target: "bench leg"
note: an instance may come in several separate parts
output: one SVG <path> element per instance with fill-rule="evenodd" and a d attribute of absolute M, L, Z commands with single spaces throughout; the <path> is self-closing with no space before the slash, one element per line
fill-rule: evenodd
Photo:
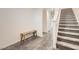
<path fill-rule="evenodd" d="M 21 33 L 20 37 L 21 35 L 20 45 L 24 44 L 23 43 L 23 35 Z"/>
<path fill-rule="evenodd" d="M 36 38 L 37 37 L 37 33 L 35 33 L 37 32 L 33 33 L 33 37 Z"/>
<path fill-rule="evenodd" d="M 37 32 L 35 36 L 37 37 Z"/>

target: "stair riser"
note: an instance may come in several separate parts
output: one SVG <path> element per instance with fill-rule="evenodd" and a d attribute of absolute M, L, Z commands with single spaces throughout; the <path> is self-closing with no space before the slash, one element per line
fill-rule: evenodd
<path fill-rule="evenodd" d="M 63 18 L 65 19 L 60 19 L 61 22 L 61 20 L 66 21 L 78 21 L 75 19 L 69 19 Z"/>
<path fill-rule="evenodd" d="M 79 36 L 78 36 L 74 34 L 75 35 L 70 34 L 60 33 L 58 33 L 58 35 L 68 37 L 74 38 L 78 38 L 79 40 Z"/>
<path fill-rule="evenodd" d="M 75 21 L 60 21 L 60 23 L 78 23 Z"/>
<path fill-rule="evenodd" d="M 74 30 L 62 29 L 58 29 L 59 31 L 70 32 L 79 33 L 79 30 Z"/>
<path fill-rule="evenodd" d="M 57 48 L 63 50 L 75 50 L 73 49 L 68 47 L 62 46 L 58 44 L 56 44 Z"/>
<path fill-rule="evenodd" d="M 65 19 L 70 18 L 75 18 L 75 16 L 71 15 L 69 16 L 62 16 L 59 18 L 67 18 Z"/>
<path fill-rule="evenodd" d="M 74 23 L 74 22 L 77 23 L 77 20 L 60 20 L 60 22 L 63 22 Z"/>
<path fill-rule="evenodd" d="M 61 17 L 75 17 L 75 15 L 73 14 L 68 14 L 70 15 L 66 14 L 62 15 L 61 13 Z"/>
<path fill-rule="evenodd" d="M 64 14 L 71 15 L 69 14 L 73 15 L 73 11 L 67 11 L 63 10 L 65 11 L 61 11 L 62 16 L 63 14 L 66 15 Z"/>
<path fill-rule="evenodd" d="M 67 28 L 65 27 L 70 28 L 79 28 L 79 26 L 69 26 L 59 25 L 59 27 L 60 27 Z"/>
<path fill-rule="evenodd" d="M 76 22 L 72 23 L 68 23 L 64 22 L 63 23 L 61 22 L 58 24 L 78 24 Z"/>
<path fill-rule="evenodd" d="M 67 19 L 60 19 L 60 22 L 77 22 L 77 20 L 76 20 L 72 19 L 74 20 L 69 19 L 65 20 Z"/>
<path fill-rule="evenodd" d="M 66 14 L 62 15 L 62 13 L 60 17 L 75 17 L 75 15 L 72 15 L 73 13 L 69 14 L 70 15 Z"/>
<path fill-rule="evenodd" d="M 65 39 L 59 38 L 59 36 L 57 40 L 60 41 L 69 43 L 77 45 L 79 45 L 79 42 L 72 41 Z"/>
<path fill-rule="evenodd" d="M 75 17 L 60 17 L 60 19 L 75 19 Z"/>

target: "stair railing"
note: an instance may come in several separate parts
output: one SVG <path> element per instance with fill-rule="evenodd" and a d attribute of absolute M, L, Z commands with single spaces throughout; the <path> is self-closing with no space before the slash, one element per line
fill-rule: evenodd
<path fill-rule="evenodd" d="M 53 49 L 56 49 L 57 38 L 59 25 L 60 18 L 61 10 L 60 8 L 55 8 L 55 12 L 54 17 L 52 23 L 53 21 L 53 29 L 52 34 L 53 46 L 52 45 Z"/>
<path fill-rule="evenodd" d="M 72 8 L 74 14 L 74 18 L 75 17 L 78 24 L 79 26 L 79 8 Z"/>

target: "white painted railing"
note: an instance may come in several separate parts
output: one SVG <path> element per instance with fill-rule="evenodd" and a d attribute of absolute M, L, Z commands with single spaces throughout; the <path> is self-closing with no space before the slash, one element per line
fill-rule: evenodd
<path fill-rule="evenodd" d="M 47 12 L 48 18 L 48 22 L 47 20 L 48 24 L 48 30 L 50 38 L 49 39 L 49 49 L 56 49 L 57 37 L 58 32 L 59 22 L 60 18 L 61 10 L 60 8 L 54 8 L 52 9 L 48 9 L 48 14 Z M 52 16 L 51 17 L 51 12 L 53 12 Z"/>
<path fill-rule="evenodd" d="M 53 44 L 52 48 L 55 49 L 56 49 L 57 38 L 58 32 L 59 22 L 60 18 L 61 10 L 60 8 L 55 8 L 55 12 L 54 17 L 52 23 L 53 27 L 52 28 L 53 32 L 52 30 L 52 36 Z"/>
<path fill-rule="evenodd" d="M 79 26 L 79 8 L 72 8 L 73 11 L 75 16 Z"/>

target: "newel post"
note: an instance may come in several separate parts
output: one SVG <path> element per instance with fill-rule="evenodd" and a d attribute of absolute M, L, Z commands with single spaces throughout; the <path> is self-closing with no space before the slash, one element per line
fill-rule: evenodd
<path fill-rule="evenodd" d="M 53 41 L 52 46 L 55 51 L 56 47 L 57 40 L 58 30 L 59 25 L 60 13 L 60 9 L 59 8 L 55 8 L 54 10 L 55 14 L 54 12 L 54 17 L 52 21 L 53 21 L 52 24 L 53 28 L 52 29 L 52 39 Z"/>

